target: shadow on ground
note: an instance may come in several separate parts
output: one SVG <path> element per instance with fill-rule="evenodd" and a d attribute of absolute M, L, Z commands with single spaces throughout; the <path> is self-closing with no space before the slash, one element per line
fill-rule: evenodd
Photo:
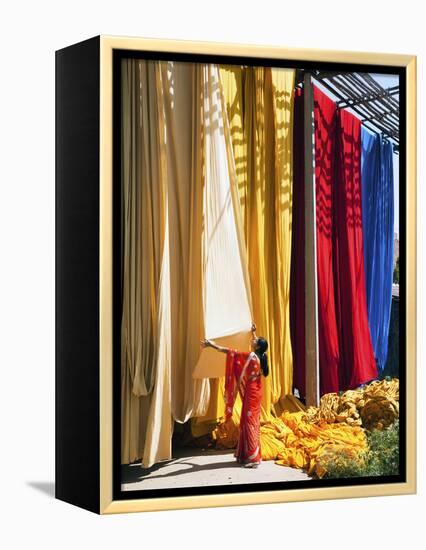
<path fill-rule="evenodd" d="M 26 484 L 30 487 L 39 491 L 45 494 L 51 498 L 55 498 L 55 483 L 51 481 L 44 482 L 32 481 L 27 481 Z"/>
<path fill-rule="evenodd" d="M 158 463 L 149 468 L 142 468 L 140 461 L 129 465 L 123 465 L 121 468 L 121 481 L 123 484 L 139 482 L 149 477 L 150 480 L 161 478 L 162 479 L 169 477 L 176 477 L 193 473 L 197 473 L 205 471 L 222 470 L 225 468 L 241 468 L 234 458 L 216 464 L 212 463 L 206 464 L 199 464 L 192 462 L 188 459 L 180 457 Z M 174 470 L 168 473 L 163 473 L 159 475 L 151 475 L 160 470 L 163 470 L 165 466 L 171 465 L 186 466 L 181 470 Z M 229 454 L 229 451 L 220 452 L 208 453 L 210 455 Z"/>

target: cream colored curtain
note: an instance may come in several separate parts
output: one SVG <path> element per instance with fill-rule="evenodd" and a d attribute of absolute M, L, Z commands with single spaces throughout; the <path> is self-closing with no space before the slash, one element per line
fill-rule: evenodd
<path fill-rule="evenodd" d="M 237 67 L 221 66 L 220 75 L 226 102 L 236 166 L 239 194 L 242 208 L 244 233 L 247 249 L 254 317 L 258 327 L 258 334 L 266 337 L 269 343 L 269 359 L 271 367 L 271 376 L 266 379 L 264 386 L 263 404 L 264 416 L 268 414 L 274 404 L 292 391 L 292 356 L 289 329 L 289 297 L 292 195 L 292 141 L 294 70 L 257 67 Z"/>
<path fill-rule="evenodd" d="M 122 462 L 127 463 L 141 457 L 144 467 L 171 456 L 172 419 L 183 423 L 192 416 L 205 414 L 209 403 L 210 385 L 208 380 L 194 380 L 192 374 L 200 354 L 200 339 L 204 338 L 202 245 L 203 201 L 203 81 L 202 66 L 194 64 L 125 60 L 123 64 L 123 298 L 122 349 Z"/>
<path fill-rule="evenodd" d="M 146 447 L 148 456 L 163 457 L 170 456 L 170 443 L 154 444 L 155 436 L 147 427 L 153 424 L 154 417 L 158 419 L 158 404 L 164 397 L 164 407 L 161 412 L 163 434 L 171 434 L 170 399 L 170 363 L 169 336 L 170 332 L 168 284 L 167 207 L 165 176 L 163 117 L 159 93 L 159 67 L 153 62 L 123 60 L 122 67 L 122 249 L 123 282 L 122 287 L 123 304 L 122 319 L 122 357 L 121 364 L 122 386 L 122 461 L 128 463 L 141 457 Z M 151 448 L 153 444 L 157 447 L 154 453 Z"/>
<path fill-rule="evenodd" d="M 205 274 L 204 299 L 205 336 L 213 339 L 243 332 L 249 333 L 252 321 L 250 288 L 246 260 L 245 247 L 240 249 L 241 243 L 238 236 L 238 221 L 241 215 L 238 201 L 234 207 L 232 188 L 236 183 L 235 165 L 229 135 L 226 109 L 223 104 L 218 69 L 216 65 L 205 65 L 203 69 L 204 77 L 204 160 L 205 166 L 203 248 L 203 269 Z"/>
<path fill-rule="evenodd" d="M 204 338 L 203 291 L 202 247 L 203 221 L 203 107 L 202 66 L 198 64 L 173 62 L 160 64 L 165 113 L 169 226 L 171 314 L 171 347 L 172 353 L 171 376 L 171 400 L 173 417 L 180 422 L 185 422 L 192 416 L 203 415 L 208 407 L 210 386 L 207 380 L 194 380 L 192 374 L 200 355 L 200 340 Z"/>

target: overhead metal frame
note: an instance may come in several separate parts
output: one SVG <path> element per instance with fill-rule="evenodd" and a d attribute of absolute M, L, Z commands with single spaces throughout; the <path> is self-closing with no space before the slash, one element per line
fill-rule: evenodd
<path fill-rule="evenodd" d="M 361 73 L 353 72 L 343 73 L 315 70 L 311 72 L 313 78 L 319 82 L 337 98 L 337 107 L 350 109 L 359 116 L 362 123 L 369 129 L 375 132 L 379 132 L 394 145 L 394 151 L 398 153 L 399 147 L 399 86 L 393 86 L 386 89 L 380 84 L 368 73 Z"/>

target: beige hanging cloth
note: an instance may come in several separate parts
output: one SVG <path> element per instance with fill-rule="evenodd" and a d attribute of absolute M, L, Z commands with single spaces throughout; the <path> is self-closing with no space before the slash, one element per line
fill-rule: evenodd
<path fill-rule="evenodd" d="M 170 368 L 170 338 L 167 230 L 167 208 L 163 143 L 164 124 L 158 95 L 159 83 L 158 65 L 152 61 L 122 60 L 122 142 L 123 146 L 122 181 L 122 248 L 123 284 L 121 387 L 121 418 L 122 436 L 121 459 L 123 463 L 129 463 L 143 457 L 144 463 L 150 464 L 164 458 L 169 458 L 171 453 Z"/>
<path fill-rule="evenodd" d="M 209 380 L 193 380 L 193 371 L 200 355 L 200 341 L 204 336 L 202 246 L 203 202 L 203 107 L 202 64 L 172 62 L 160 62 L 165 115 L 169 228 L 171 314 L 171 406 L 174 419 L 179 422 L 186 422 L 190 417 L 204 414 L 209 404 Z"/>

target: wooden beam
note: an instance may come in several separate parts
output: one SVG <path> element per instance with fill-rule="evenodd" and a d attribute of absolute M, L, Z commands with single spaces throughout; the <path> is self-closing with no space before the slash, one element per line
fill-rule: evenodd
<path fill-rule="evenodd" d="M 315 184 L 314 155 L 314 120 L 313 111 L 314 107 L 312 78 L 310 73 L 305 73 L 304 78 L 304 127 L 305 175 L 305 298 L 305 365 L 306 387 L 306 406 L 318 406 L 320 398 L 319 385 L 318 321 L 317 261 L 316 240 L 316 199 Z"/>

